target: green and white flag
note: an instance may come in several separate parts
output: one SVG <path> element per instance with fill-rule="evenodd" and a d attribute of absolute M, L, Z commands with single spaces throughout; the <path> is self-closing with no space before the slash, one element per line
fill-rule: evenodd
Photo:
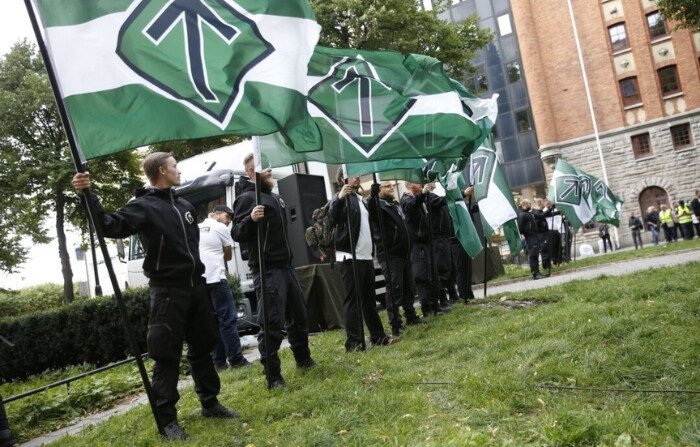
<path fill-rule="evenodd" d="M 601 180 L 574 167 L 558 158 L 549 188 L 548 198 L 558 207 L 567 218 L 576 231 L 586 223 L 592 220 L 619 226 L 619 217 L 622 201 L 610 191 L 609 187 Z"/>
<path fill-rule="evenodd" d="M 399 53 L 390 51 L 368 51 L 319 47 L 314 52 L 309 65 L 309 111 L 320 129 L 323 140 L 323 152 L 298 154 L 285 145 L 279 135 L 269 135 L 261 138 L 261 152 L 273 166 L 284 166 L 304 161 L 316 161 L 332 164 L 345 164 L 394 159 L 457 158 L 472 152 L 484 136 L 476 119 L 466 113 L 459 96 L 439 60 L 424 55 L 409 55 L 405 57 Z"/>
<path fill-rule="evenodd" d="M 289 146 L 298 151 L 320 150 L 320 133 L 307 111 L 307 65 L 319 36 L 320 28 L 306 0 L 31 0 L 44 30 L 45 41 L 78 144 L 87 159 L 165 140 L 190 139 L 224 134 L 259 135 L 280 132 Z"/>

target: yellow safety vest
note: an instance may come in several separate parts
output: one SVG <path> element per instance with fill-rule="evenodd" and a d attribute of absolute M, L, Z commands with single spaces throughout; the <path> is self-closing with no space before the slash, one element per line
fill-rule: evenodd
<path fill-rule="evenodd" d="M 692 221 L 692 214 L 690 208 L 686 205 L 675 208 L 678 215 L 678 222 L 681 224 L 687 223 L 691 223 Z"/>
<path fill-rule="evenodd" d="M 672 210 L 668 209 L 664 211 L 663 210 L 659 212 L 659 217 L 662 224 L 664 223 L 669 224 L 673 224 L 673 220 L 671 215 L 671 211 Z"/>

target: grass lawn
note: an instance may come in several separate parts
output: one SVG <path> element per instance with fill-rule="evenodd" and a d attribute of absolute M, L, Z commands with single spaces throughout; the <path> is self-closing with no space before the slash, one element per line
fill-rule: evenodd
<path fill-rule="evenodd" d="M 639 258 L 646 258 L 677 251 L 700 248 L 700 237 L 689 241 L 681 240 L 675 243 L 670 244 L 660 243 L 657 247 L 651 244 L 645 245 L 645 248 L 638 250 L 634 250 L 616 251 L 611 253 L 601 254 L 581 259 L 578 256 L 576 260 L 558 267 L 553 265 L 552 270 L 553 273 L 612 263 Z M 531 276 L 527 260 L 520 266 L 512 264 L 504 266 L 506 271 L 504 275 L 489 281 L 489 285 L 497 282 L 520 278 L 528 278 Z"/>
<path fill-rule="evenodd" d="M 346 355 L 342 347 L 344 332 L 334 331 L 312 338 L 312 352 L 319 366 L 311 371 L 298 371 L 288 350 L 281 352 L 287 389 L 267 391 L 259 364 L 244 371 L 223 372 L 221 402 L 241 413 L 241 419 L 233 421 L 205 420 L 199 417 L 199 406 L 192 388 L 182 390 L 179 419 L 194 440 L 182 445 L 201 446 L 450 446 L 700 446 L 700 394 L 552 390 L 540 386 L 612 387 L 628 390 L 700 390 L 700 263 L 681 266 L 652 270 L 628 276 L 582 281 L 508 296 L 506 300 L 490 299 L 466 306 L 460 305 L 446 315 L 431 318 L 427 326 L 409 328 L 400 344 Z M 72 437 L 58 440 L 56 446 L 137 446 L 174 445 L 160 440 L 148 408 L 140 407 Z M 8 408 L 12 419 L 14 402 Z"/>

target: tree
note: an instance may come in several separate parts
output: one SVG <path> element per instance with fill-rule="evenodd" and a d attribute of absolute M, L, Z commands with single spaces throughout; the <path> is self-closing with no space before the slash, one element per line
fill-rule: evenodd
<path fill-rule="evenodd" d="M 658 0 L 657 4 L 663 16 L 671 20 L 678 22 L 678 28 L 687 28 L 694 32 L 700 31 L 700 3 L 696 0 Z"/>
<path fill-rule="evenodd" d="M 32 45 L 24 41 L 16 44 L 0 62 L 0 270 L 11 272 L 25 260 L 28 251 L 19 244 L 22 237 L 29 237 L 35 243 L 48 243 L 46 220 L 48 216 L 55 216 L 55 224 L 64 284 L 64 296 L 67 302 L 73 301 L 72 272 L 65 234 L 65 223 L 69 221 L 83 228 L 87 226 L 79 205 L 80 200 L 73 191 L 70 181 L 75 171 L 48 78 L 40 56 Z M 94 192 L 103 195 L 106 210 L 127 201 L 134 188 L 143 183 L 138 177 L 138 161 L 133 153 L 122 153 L 91 162 L 95 169 L 91 172 L 94 181 Z"/>
<path fill-rule="evenodd" d="M 247 138 L 243 136 L 229 135 L 217 136 L 191 140 L 177 140 L 153 144 L 149 146 L 149 152 L 170 152 L 178 160 L 180 160 L 200 154 L 209 150 L 229 145 L 235 144 L 242 141 Z"/>
<path fill-rule="evenodd" d="M 473 15 L 459 23 L 449 23 L 439 18 L 439 14 L 445 11 L 448 1 L 442 0 L 430 11 L 418 9 L 417 0 L 309 0 L 322 27 L 320 44 L 331 47 L 376 50 L 394 50 L 404 54 L 411 53 L 425 54 L 437 58 L 445 64 L 448 75 L 457 79 L 462 79 L 465 72 L 472 72 L 473 68 L 469 61 L 474 58 L 479 50 L 491 41 L 493 34 L 489 29 L 478 29 L 478 17 Z"/>

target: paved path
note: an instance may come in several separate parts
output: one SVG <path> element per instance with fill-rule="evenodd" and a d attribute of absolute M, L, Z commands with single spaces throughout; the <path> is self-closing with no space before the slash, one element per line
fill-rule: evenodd
<path fill-rule="evenodd" d="M 528 278 L 510 281 L 506 284 L 487 285 L 487 296 L 531 290 L 560 284 L 579 279 L 583 280 L 596 278 L 603 275 L 612 276 L 618 276 L 640 271 L 661 267 L 678 265 L 690 262 L 700 261 L 700 249 L 694 249 L 653 256 L 647 258 L 621 261 L 615 263 L 556 273 L 550 277 L 535 281 Z M 104 421 L 114 415 L 125 413 L 137 405 L 142 405 L 147 403 L 146 395 L 141 395 L 128 402 L 106 411 L 89 416 L 72 425 L 20 445 L 20 447 L 38 447 L 50 443 L 63 436 L 76 434 L 84 428 Z M 259 352 L 255 348 L 245 353 L 245 357 L 251 362 L 259 358 Z M 477 298 L 483 298 L 483 285 L 474 285 L 473 290 Z M 180 382 L 179 387 L 188 386 L 192 384 L 191 379 Z M 289 347 L 288 342 L 285 338 L 282 348 Z"/>
<path fill-rule="evenodd" d="M 692 249 L 638 259 L 628 260 L 592 267 L 555 273 L 547 279 L 533 280 L 528 277 L 523 280 L 516 280 L 503 284 L 487 285 L 487 296 L 500 295 L 507 293 L 519 292 L 547 287 L 562 284 L 574 280 L 584 280 L 593 279 L 604 275 L 611 276 L 619 276 L 660 267 L 672 266 L 700 260 L 700 249 Z M 477 298 L 483 298 L 483 285 L 475 285 L 472 290 Z"/>

